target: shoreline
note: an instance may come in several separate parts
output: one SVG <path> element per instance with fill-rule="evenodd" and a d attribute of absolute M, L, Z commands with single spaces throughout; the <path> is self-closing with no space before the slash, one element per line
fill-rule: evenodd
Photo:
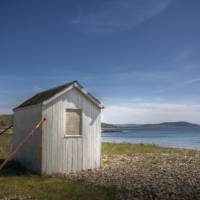
<path fill-rule="evenodd" d="M 121 132 L 103 132 L 101 136 L 103 142 L 116 143 L 122 143 L 139 144 L 141 143 L 146 144 L 150 144 L 154 145 L 155 144 L 160 146 L 176 148 L 182 148 L 187 149 L 200 150 L 200 129 L 195 129 L 179 127 L 180 128 L 170 129 L 145 129 L 136 130 L 131 129 Z"/>
<path fill-rule="evenodd" d="M 120 142 L 113 142 L 109 141 L 101 140 L 102 143 L 115 144 L 121 144 L 136 145 L 149 145 L 158 147 L 163 148 L 169 148 L 183 150 L 190 150 L 199 151 L 200 153 L 200 147 L 198 148 L 183 147 L 170 145 L 164 145 L 153 143 L 141 143 L 143 142 L 139 143 L 123 142 L 124 141 Z"/>

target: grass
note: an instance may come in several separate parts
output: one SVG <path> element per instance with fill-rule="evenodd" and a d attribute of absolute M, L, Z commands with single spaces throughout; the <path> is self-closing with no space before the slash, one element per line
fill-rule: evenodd
<path fill-rule="evenodd" d="M 87 199 L 85 200 L 93 199 L 97 200 L 104 199 L 114 199 L 114 193 L 107 188 L 91 186 L 79 181 L 67 181 L 61 178 L 55 177 L 43 177 L 31 175 L 22 175 L 24 176 L 4 177 L 0 177 L 0 197 L 16 195 L 23 196 L 30 196 L 33 198 L 42 199 L 55 200 L 66 199 L 64 200 Z"/>
<path fill-rule="evenodd" d="M 0 159 L 6 158 L 5 157 L 7 154 L 8 156 L 8 152 L 9 153 L 11 149 L 11 145 L 12 135 L 10 134 L 3 134 L 5 135 L 1 135 L 0 138 Z"/>
<path fill-rule="evenodd" d="M 140 153 L 143 154 L 149 153 L 153 154 L 157 153 L 156 154 L 162 153 L 175 154 L 175 153 L 185 155 L 193 155 L 197 153 L 197 151 L 193 150 L 180 149 L 174 148 L 162 147 L 157 145 L 139 144 L 129 144 L 123 143 L 119 144 L 103 143 L 102 146 L 102 153 L 105 155 L 111 155 L 109 156 L 118 155 L 131 155 Z"/>
<path fill-rule="evenodd" d="M 179 162 L 181 158 L 182 162 L 186 162 L 189 156 L 190 158 L 199 157 L 200 153 L 200 151 L 194 150 L 182 149 L 176 148 L 162 147 L 157 145 L 139 144 L 129 144 L 125 143 L 117 144 L 107 143 L 103 143 L 102 146 L 102 154 L 108 158 L 103 162 L 107 163 L 110 161 L 109 160 L 118 155 L 124 156 L 124 158 L 126 157 L 133 156 L 141 158 L 136 162 L 134 163 L 135 167 L 136 165 L 147 168 L 152 166 L 152 165 L 156 166 L 163 165 L 163 163 L 170 164 L 175 164 Z"/>
<path fill-rule="evenodd" d="M 83 182 L 77 181 L 68 181 L 61 177 L 41 176 L 32 174 L 28 171 L 17 164 L 11 161 L 3 170 L 0 174 L 0 198 L 7 197 L 11 197 L 16 195 L 19 196 L 31 196 L 32 198 L 39 199 L 58 200 L 63 199 L 68 200 L 75 200 L 82 199 L 91 200 L 89 199 L 99 200 L 103 199 L 107 200 L 111 199 L 115 199 L 115 194 L 113 188 L 106 188 L 97 186 L 89 185 Z"/>
<path fill-rule="evenodd" d="M 89 185 L 83 182 L 77 181 L 67 181 L 63 178 L 59 177 L 42 176 L 32 174 L 20 166 L 13 162 L 9 162 L 6 166 L 0 173 L 0 199 L 4 197 L 8 197 L 16 195 L 19 196 L 30 196 L 33 198 L 39 199 L 58 200 L 63 199 L 68 200 L 74 200 L 83 199 L 88 200 L 92 199 L 97 200 L 105 199 L 106 200 L 115 199 L 115 193 L 113 188 L 106 188 L 98 186 Z M 11 149 L 11 145 L 12 135 L 6 134 L 0 136 L 0 163 L 4 161 L 2 160 L 7 156 Z"/>
<path fill-rule="evenodd" d="M 8 197 L 14 195 L 30 196 L 37 199 L 59 200 L 62 199 L 69 200 L 76 200 L 81 199 L 90 200 L 90 199 L 97 200 L 104 199 L 106 200 L 111 199 L 116 199 L 116 190 L 113 188 L 99 186 L 89 185 L 82 181 L 68 181 L 65 179 L 60 177 L 40 176 L 32 174 L 15 163 L 11 162 L 0 172 L 0 199 L 6 196 Z M 196 151 L 184 150 L 169 148 L 160 147 L 155 145 L 148 145 L 140 144 L 136 145 L 130 144 L 116 144 L 102 143 L 102 155 L 131 155 L 141 153 L 141 154 L 156 153 L 171 153 L 169 154 L 177 153 L 191 155 L 195 154 Z M 10 151 L 11 147 L 12 134 L 0 135 L 0 164 Z M 157 162 L 156 160 L 151 162 Z"/>
<path fill-rule="evenodd" d="M 5 127 L 10 126 L 12 123 L 13 125 L 13 115 L 0 115 L 0 127 L 3 127 L 1 126 Z"/>

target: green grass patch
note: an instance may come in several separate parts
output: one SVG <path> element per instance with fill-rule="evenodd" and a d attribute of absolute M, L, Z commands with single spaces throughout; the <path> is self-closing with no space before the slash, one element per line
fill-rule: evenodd
<path fill-rule="evenodd" d="M 45 200 L 43 199 L 52 200 L 59 200 L 63 199 L 68 200 L 74 200 L 81 199 L 88 200 L 92 199 L 97 200 L 105 199 L 106 200 L 110 199 L 114 199 L 114 193 L 110 188 L 99 187 L 91 185 L 87 185 L 86 183 L 78 181 L 66 181 L 65 179 L 56 177 L 44 177 L 29 175 L 31 176 L 19 176 L 0 178 L 0 198 L 6 196 L 18 195 L 24 196 L 28 195 L 34 198 L 40 199 Z"/>
<path fill-rule="evenodd" d="M 13 125 L 13 115 L 0 115 L 0 127 L 6 127 L 11 125 L 12 123 Z"/>
<path fill-rule="evenodd" d="M 162 147 L 157 145 L 139 144 L 129 144 L 123 143 L 119 144 L 107 143 L 103 143 L 102 146 L 102 153 L 105 155 L 131 155 L 139 153 L 145 154 L 146 153 L 152 153 L 152 154 L 156 153 L 157 154 L 162 153 L 175 154 L 173 153 L 188 155 L 193 155 L 197 153 L 199 151 L 191 150 L 182 149 L 174 148 Z"/>
<path fill-rule="evenodd" d="M 12 138 L 12 134 L 6 134 L 8 133 L 1 135 L 0 136 L 0 159 L 5 158 L 11 150 L 11 144 Z"/>
<path fill-rule="evenodd" d="M 116 191 L 112 188 L 106 188 L 98 186 L 89 185 L 84 182 L 76 181 L 67 181 L 63 178 L 59 177 L 55 177 L 34 175 L 16 163 L 10 161 L 0 173 L 0 199 L 6 197 L 11 197 L 16 195 L 19 196 L 30 196 L 33 198 L 44 200 L 46 199 L 49 200 L 76 200 L 80 199 L 89 200 L 100 200 L 102 199 L 109 200 L 115 199 Z M 11 146 L 12 136 L 11 134 L 5 134 L 0 136 L 0 164 L 3 160 L 8 154 L 11 150 Z"/>

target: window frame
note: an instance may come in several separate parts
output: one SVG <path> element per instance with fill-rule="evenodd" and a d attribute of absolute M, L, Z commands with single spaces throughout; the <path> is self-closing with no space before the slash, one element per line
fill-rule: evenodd
<path fill-rule="evenodd" d="M 64 137 L 67 138 L 78 138 L 83 136 L 82 127 L 82 109 L 76 108 L 69 108 L 65 109 L 65 122 Z M 79 111 L 80 115 L 80 134 L 72 135 L 68 135 L 67 132 L 67 112 L 71 112 L 69 111 Z"/>

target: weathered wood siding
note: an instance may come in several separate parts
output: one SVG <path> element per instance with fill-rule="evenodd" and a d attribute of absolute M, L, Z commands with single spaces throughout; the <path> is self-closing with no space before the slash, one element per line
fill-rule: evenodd
<path fill-rule="evenodd" d="M 35 105 L 37 106 L 33 106 L 25 108 L 17 109 L 14 113 L 14 132 L 13 145 L 13 149 L 25 136 L 25 135 L 29 133 L 34 126 L 42 119 L 42 106 L 40 105 Z M 34 135 L 28 142 L 28 143 L 23 146 L 21 150 L 17 153 L 13 160 L 15 160 L 25 167 L 35 172 L 40 173 L 41 173 L 41 138 L 42 128 L 39 128 Z"/>
<path fill-rule="evenodd" d="M 47 120 L 43 127 L 42 169 L 42 172 L 47 174 L 58 173 L 62 173 L 74 171 L 74 172 L 82 170 L 100 168 L 101 140 L 100 135 L 101 121 L 100 116 L 101 110 L 78 90 L 74 88 L 69 91 L 51 102 L 43 106 L 43 115 Z M 82 132 L 82 136 L 65 136 L 66 124 L 66 109 L 82 109 L 82 126 L 81 128 Z"/>

